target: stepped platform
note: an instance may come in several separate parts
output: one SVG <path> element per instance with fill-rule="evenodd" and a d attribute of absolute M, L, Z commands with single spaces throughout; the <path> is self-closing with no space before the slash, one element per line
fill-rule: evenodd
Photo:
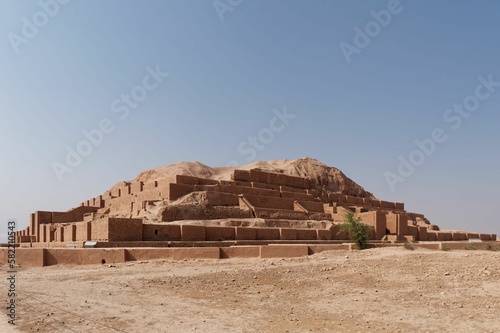
<path fill-rule="evenodd" d="M 16 233 L 16 241 L 21 244 L 69 244 L 88 241 L 107 242 L 111 244 L 119 242 L 145 242 L 197 242 L 246 241 L 316 241 L 347 240 L 349 235 L 340 232 L 339 224 L 343 222 L 345 212 L 354 212 L 367 224 L 371 226 L 371 240 L 416 241 L 432 241 L 439 242 L 476 240 L 485 241 L 496 241 L 497 235 L 454 231 L 443 231 L 428 221 L 423 215 L 405 211 L 403 203 L 376 200 L 372 195 L 356 196 L 343 194 L 317 186 L 312 179 L 256 169 L 234 171 L 229 180 L 220 180 L 181 175 L 145 182 L 139 180 L 131 182 L 121 182 L 103 194 L 83 202 L 77 207 L 64 212 L 37 211 L 31 215 L 29 227 Z M 211 222 L 222 219 L 234 225 L 215 225 Z M 260 226 L 255 225 L 262 219 L 275 222 Z M 186 220 L 198 220 L 198 225 L 188 224 Z"/>

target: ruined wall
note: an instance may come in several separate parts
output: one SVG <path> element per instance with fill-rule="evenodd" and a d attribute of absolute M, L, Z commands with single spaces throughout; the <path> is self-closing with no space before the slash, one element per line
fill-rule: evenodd
<path fill-rule="evenodd" d="M 221 206 L 216 206 L 212 207 L 208 206 L 180 205 L 176 205 L 174 206 L 168 206 L 161 212 L 162 220 L 167 222 L 171 221 L 188 220 L 201 220 L 212 219 L 235 218 L 249 218 L 253 217 L 252 212 L 247 210 L 240 209 L 239 207 Z"/>

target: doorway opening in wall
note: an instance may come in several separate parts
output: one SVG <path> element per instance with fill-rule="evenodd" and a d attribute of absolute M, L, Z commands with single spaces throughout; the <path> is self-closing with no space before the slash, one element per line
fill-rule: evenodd
<path fill-rule="evenodd" d="M 102 264 L 106 264 L 106 260 L 104 259 L 102 259 Z"/>
<path fill-rule="evenodd" d="M 158 230 L 155 230 L 155 235 L 158 235 Z"/>

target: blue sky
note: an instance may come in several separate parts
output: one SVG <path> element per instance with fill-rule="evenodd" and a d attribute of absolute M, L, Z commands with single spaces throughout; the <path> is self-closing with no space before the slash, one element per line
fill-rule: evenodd
<path fill-rule="evenodd" d="M 382 200 L 405 202 L 408 210 L 424 213 L 432 222 L 444 228 L 500 233 L 496 210 L 496 190 L 500 185 L 499 130 L 500 87 L 480 91 L 488 94 L 455 131 L 444 117 L 448 109 L 472 97 L 483 79 L 500 82 L 499 2 L 495 1 L 370 1 L 362 2 L 344 1 L 252 0 L 215 2 L 198 0 L 158 1 L 27 1 L 5 0 L 0 3 L 0 149 L 1 155 L 0 220 L 5 227 L 0 234 L 5 239 L 7 219 L 16 218 L 20 229 L 28 225 L 30 212 L 37 210 L 66 210 L 105 191 L 120 180 L 133 179 L 141 171 L 181 161 L 198 161 L 213 166 L 223 166 L 232 160 L 245 165 L 251 156 L 237 148 L 266 129 L 278 110 L 296 116 L 257 152 L 255 160 L 313 157 L 339 169 Z M 407 176 L 391 188 L 386 180 L 387 171 L 398 177 L 399 155 L 407 160 L 418 148 L 414 141 L 430 139 L 435 128 L 440 128 L 447 137 Z M 68 147 L 75 150 L 85 137 L 82 132 L 95 130 L 104 119 L 112 128 L 74 168 L 59 179 L 53 169 L 54 161 L 64 166 Z M 372 37 L 347 60 L 340 45 L 356 46 L 356 27 Z M 146 92 L 133 108 L 121 100 L 123 96 Z M 146 82 L 155 88 L 144 90 L 144 78 L 156 69 L 164 75 L 156 82 L 151 76 Z M 378 24 L 372 13 L 391 13 L 390 19 Z M 24 25 L 38 23 L 36 34 Z M 44 14 L 44 6 L 52 15 Z"/>

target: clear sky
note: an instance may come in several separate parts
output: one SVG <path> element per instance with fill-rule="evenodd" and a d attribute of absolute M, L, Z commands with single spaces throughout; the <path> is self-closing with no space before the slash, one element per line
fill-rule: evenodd
<path fill-rule="evenodd" d="M 19 229 L 28 226 L 30 213 L 36 210 L 64 211 L 107 190 L 118 181 L 131 179 L 144 170 L 181 161 L 198 161 L 213 166 L 309 156 L 336 167 L 382 200 L 406 202 L 406 210 L 423 213 L 434 223 L 442 227 L 500 234 L 497 208 L 500 183 L 499 129 L 500 83 L 500 1 L 430 1 L 224 0 L 171 0 L 145 1 L 55 0 L 29 1 L 5 0 L 0 3 L 0 180 L 0 215 L 0 236 L 4 242 L 8 219 L 17 218 Z M 66 161 L 69 150 L 83 153 Z M 274 121 L 279 113 L 284 121 Z"/>

